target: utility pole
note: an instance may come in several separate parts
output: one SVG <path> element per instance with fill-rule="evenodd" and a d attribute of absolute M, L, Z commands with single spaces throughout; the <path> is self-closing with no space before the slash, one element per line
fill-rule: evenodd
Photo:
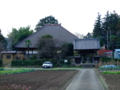
<path fill-rule="evenodd" d="M 107 51 L 108 49 L 108 30 L 107 32 Z"/>

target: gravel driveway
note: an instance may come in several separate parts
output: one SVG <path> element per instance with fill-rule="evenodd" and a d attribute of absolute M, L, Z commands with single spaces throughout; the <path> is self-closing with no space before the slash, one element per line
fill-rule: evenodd
<path fill-rule="evenodd" d="M 95 69 L 80 69 L 80 71 L 79 72 L 70 84 L 67 88 L 66 90 L 104 90 L 104 89 L 97 76 L 94 70 Z"/>

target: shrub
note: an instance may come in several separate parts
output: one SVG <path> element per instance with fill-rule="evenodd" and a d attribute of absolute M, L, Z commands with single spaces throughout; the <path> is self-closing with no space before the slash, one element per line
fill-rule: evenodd
<path fill-rule="evenodd" d="M 41 67 L 44 62 L 47 61 L 51 61 L 53 63 L 53 67 L 57 67 L 58 65 L 58 60 L 54 59 L 42 59 L 38 60 L 14 60 L 11 62 L 11 66 L 18 66 L 16 67 L 23 66 L 27 67 L 30 66 L 38 66 L 39 67 L 40 66 Z M 60 61 L 61 66 L 63 66 L 65 64 L 63 59 L 61 60 Z M 70 62 L 69 59 L 67 65 L 70 65 Z"/>
<path fill-rule="evenodd" d="M 120 74 L 120 71 L 115 71 L 117 72 L 113 71 L 115 72 L 109 71 L 105 71 L 101 73 L 106 74 Z"/>
<path fill-rule="evenodd" d="M 102 62 L 108 62 L 112 60 L 112 58 L 108 57 L 102 57 L 101 60 L 102 58 Z"/>
<path fill-rule="evenodd" d="M 36 71 L 33 69 L 18 69 L 14 70 L 4 70 L 0 71 L 0 75 L 6 75 L 11 74 L 22 73 L 27 72 Z"/>
<path fill-rule="evenodd" d="M 0 68 L 2 65 L 2 60 L 0 60 Z"/>

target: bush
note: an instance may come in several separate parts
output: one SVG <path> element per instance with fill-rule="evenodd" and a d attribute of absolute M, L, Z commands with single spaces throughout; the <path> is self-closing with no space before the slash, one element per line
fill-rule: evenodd
<path fill-rule="evenodd" d="M 113 71 L 105 71 L 101 73 L 106 74 L 120 74 L 120 71 L 116 71 L 112 72 Z"/>
<path fill-rule="evenodd" d="M 2 60 L 0 60 L 0 67 L 2 67 Z"/>
<path fill-rule="evenodd" d="M 14 60 L 11 62 L 11 66 L 17 66 L 18 67 L 23 66 L 27 67 L 30 66 L 34 66 L 41 67 L 44 62 L 47 61 L 51 61 L 53 63 L 53 67 L 57 67 L 58 65 L 58 60 L 54 59 L 42 59 L 38 60 Z M 64 60 L 60 60 L 60 62 L 61 66 L 65 65 Z M 70 65 L 70 62 L 69 59 L 67 65 Z"/>
<path fill-rule="evenodd" d="M 11 62 L 11 66 L 41 66 L 42 64 L 43 63 L 39 60 L 14 60 Z"/>
<path fill-rule="evenodd" d="M 101 60 L 102 58 L 102 62 L 108 62 L 112 60 L 112 58 L 108 57 L 102 57 Z"/>

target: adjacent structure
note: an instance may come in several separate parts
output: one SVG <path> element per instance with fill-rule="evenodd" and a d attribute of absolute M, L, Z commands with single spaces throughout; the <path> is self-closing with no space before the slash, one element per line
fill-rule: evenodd
<path fill-rule="evenodd" d="M 74 62 L 80 62 L 78 64 L 88 63 L 92 63 L 96 62 L 94 61 L 98 59 L 94 59 L 96 58 L 94 54 L 98 52 L 96 51 L 100 49 L 100 41 L 97 39 L 75 39 L 74 42 L 74 49 L 76 52 L 77 50 L 80 55 L 81 55 L 81 59 L 78 60 L 78 59 Z"/>
<path fill-rule="evenodd" d="M 12 60 L 22 60 L 24 57 L 24 53 L 20 52 L 12 51 L 3 51 L 1 52 L 2 56 L 3 65 L 9 65 L 10 64 Z"/>

